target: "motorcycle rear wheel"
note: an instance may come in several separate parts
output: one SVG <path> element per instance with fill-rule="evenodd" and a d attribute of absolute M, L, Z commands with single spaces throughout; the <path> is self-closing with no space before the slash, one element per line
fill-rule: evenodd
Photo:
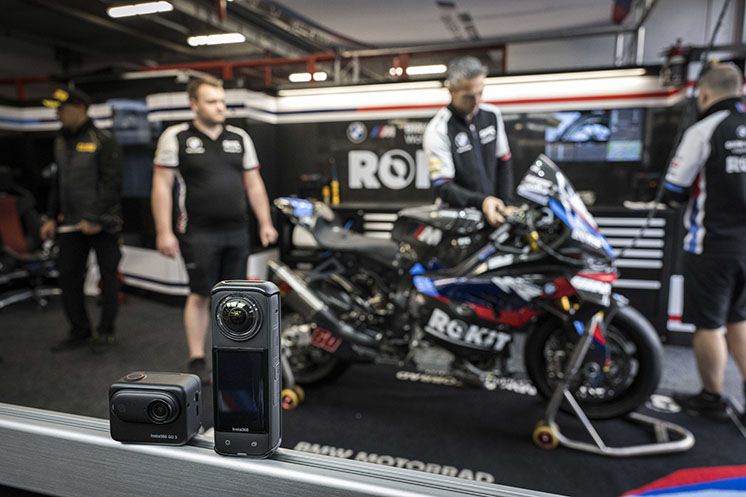
<path fill-rule="evenodd" d="M 305 346 L 293 346 L 289 351 L 288 358 L 296 383 L 304 385 L 319 384 L 333 381 L 344 373 L 348 367 L 348 363 L 323 350 L 309 344 Z M 283 313 L 282 324 L 283 335 L 293 328 L 292 327 L 304 324 L 304 319 L 298 312 Z M 282 346 L 285 347 L 285 339 Z"/>
<path fill-rule="evenodd" d="M 598 345 L 593 343 L 580 368 L 578 375 L 570 384 L 570 390 L 588 417 L 592 419 L 608 419 L 622 416 L 641 406 L 655 390 L 660 380 L 662 368 L 662 346 L 655 330 L 647 319 L 631 306 L 622 306 L 607 327 L 606 344 L 611 362 L 611 369 L 605 373 L 598 352 L 593 350 Z M 541 395 L 548 399 L 562 378 L 579 336 L 571 323 L 563 323 L 559 318 L 551 317 L 539 322 L 527 338 L 524 351 L 524 356 L 527 373 Z M 562 410 L 570 411 L 568 403 L 563 401 Z"/>

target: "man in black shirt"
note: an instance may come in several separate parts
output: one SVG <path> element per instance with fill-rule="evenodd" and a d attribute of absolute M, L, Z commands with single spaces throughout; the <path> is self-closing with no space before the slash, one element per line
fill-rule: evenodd
<path fill-rule="evenodd" d="M 277 233 L 272 224 L 268 199 L 251 137 L 242 129 L 225 124 L 225 92 L 220 81 L 215 79 L 198 79 L 190 82 L 187 88 L 190 105 L 196 117 L 192 122 L 171 126 L 162 133 L 156 151 L 151 201 L 157 235 L 156 242 L 158 252 L 173 258 L 180 252 L 184 259 L 189 276 L 190 292 L 186 302 L 184 320 L 190 359 L 188 369 L 206 381 L 208 377 L 204 348 L 210 320 L 209 312 L 210 290 L 219 281 L 229 279 L 245 279 L 249 252 L 247 198 L 258 220 L 261 243 L 266 246 L 276 241 Z M 178 186 L 178 212 L 175 235 L 172 225 L 173 184 Z"/>
<path fill-rule="evenodd" d="M 712 66 L 703 77 L 699 88 L 698 105 L 703 117 L 685 132 L 665 179 L 666 194 L 670 202 L 688 201 L 683 220 L 687 231 L 684 241 L 684 320 L 697 326 L 692 342 L 702 386 L 701 392 L 695 395 L 675 395 L 675 399 L 684 409 L 722 419 L 727 416 L 726 403 L 720 396 L 729 349 L 742 376 L 746 380 L 746 109 L 742 101 L 743 73 L 731 63 Z"/>
<path fill-rule="evenodd" d="M 114 323 L 118 307 L 118 264 L 120 260 L 119 235 L 122 226 L 121 211 L 121 151 L 110 132 L 97 129 L 86 113 L 91 99 L 79 90 L 57 89 L 52 99 L 44 100 L 44 105 L 56 108 L 62 128 L 54 143 L 54 155 L 58 170 L 51 188 L 47 214 L 49 218 L 41 228 L 41 238 L 48 241 L 56 236 L 60 251 L 57 265 L 64 309 L 71 327 L 68 338 L 52 347 L 53 352 L 77 348 L 86 345 L 93 333 L 85 307 L 83 288 L 89 251 L 94 248 L 102 280 L 102 313 L 93 346 L 95 351 L 105 351 L 114 341 Z"/>
<path fill-rule="evenodd" d="M 449 205 L 456 207 L 472 206 L 481 209 L 490 225 L 501 224 L 512 209 L 504 204 L 512 199 L 513 175 L 510 150 L 499 108 L 481 102 L 487 70 L 478 59 L 468 56 L 457 58 L 449 63 L 446 84 L 451 97 L 451 103 L 439 111 L 427 126 L 423 139 L 423 147 L 428 159 L 431 182 L 438 196 Z"/>

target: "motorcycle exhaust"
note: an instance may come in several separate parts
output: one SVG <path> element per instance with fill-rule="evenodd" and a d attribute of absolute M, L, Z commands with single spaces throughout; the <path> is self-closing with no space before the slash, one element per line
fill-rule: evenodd
<path fill-rule="evenodd" d="M 283 282 L 291 288 L 292 292 L 287 292 L 283 298 L 289 306 L 299 312 L 305 317 L 314 321 L 321 327 L 342 339 L 365 348 L 379 348 L 382 336 L 378 333 L 373 334 L 366 330 L 358 330 L 339 320 L 333 311 L 305 282 L 301 277 L 284 264 L 278 261 L 269 260 L 268 264 L 270 271 L 270 279 L 282 290 Z"/>

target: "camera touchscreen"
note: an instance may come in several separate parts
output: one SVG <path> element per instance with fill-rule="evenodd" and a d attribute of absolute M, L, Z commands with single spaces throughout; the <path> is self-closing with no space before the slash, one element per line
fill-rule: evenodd
<path fill-rule="evenodd" d="M 269 387 L 266 383 L 266 374 L 268 358 L 267 350 L 247 351 L 235 351 L 219 349 L 215 351 L 216 370 L 219 374 L 220 389 L 218 393 L 215 426 L 218 431 L 234 432 L 267 433 L 267 421 L 265 415 L 266 411 L 265 406 L 268 402 Z"/>

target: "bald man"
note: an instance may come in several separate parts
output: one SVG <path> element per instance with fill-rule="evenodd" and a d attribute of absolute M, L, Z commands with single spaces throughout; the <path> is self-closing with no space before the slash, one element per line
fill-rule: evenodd
<path fill-rule="evenodd" d="M 684 224 L 687 231 L 684 241 L 684 321 L 696 325 L 693 347 L 702 388 L 699 393 L 692 395 L 674 395 L 675 399 L 684 410 L 718 419 L 727 419 L 726 403 L 720 394 L 729 350 L 739 368 L 742 378 L 746 380 L 746 109 L 742 100 L 743 72 L 733 64 L 719 64 L 710 68 L 702 78 L 697 101 L 702 118 L 687 130 L 666 175 L 665 186 L 669 203 L 686 201 Z"/>

